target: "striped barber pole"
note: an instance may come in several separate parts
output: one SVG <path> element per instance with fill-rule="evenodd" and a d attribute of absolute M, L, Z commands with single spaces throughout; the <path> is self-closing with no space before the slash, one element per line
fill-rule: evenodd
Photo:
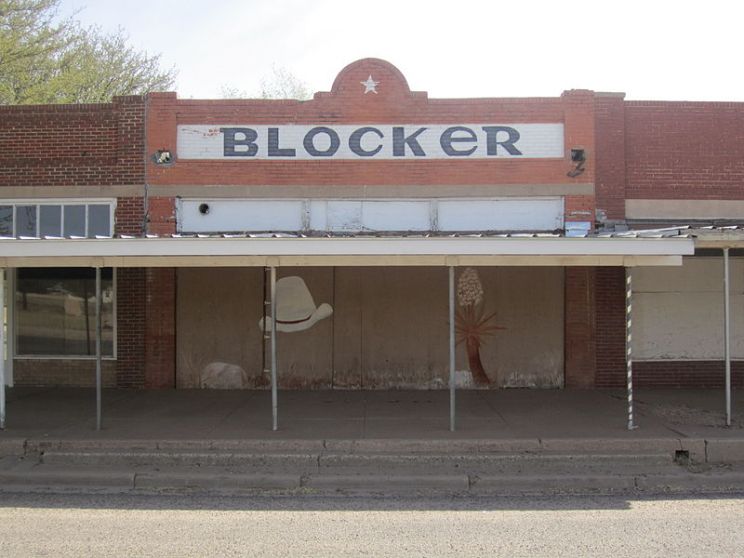
<path fill-rule="evenodd" d="M 628 431 L 638 428 L 634 423 L 633 402 L 633 389 L 632 346 L 632 272 L 630 268 L 626 268 L 626 358 L 627 380 L 628 419 Z"/>

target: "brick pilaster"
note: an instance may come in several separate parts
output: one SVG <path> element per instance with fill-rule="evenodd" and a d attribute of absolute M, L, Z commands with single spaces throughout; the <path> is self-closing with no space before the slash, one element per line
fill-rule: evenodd
<path fill-rule="evenodd" d="M 148 388 L 175 388 L 175 323 L 176 273 L 174 268 L 148 268 L 145 272 L 146 293 L 145 356 L 144 385 Z"/>

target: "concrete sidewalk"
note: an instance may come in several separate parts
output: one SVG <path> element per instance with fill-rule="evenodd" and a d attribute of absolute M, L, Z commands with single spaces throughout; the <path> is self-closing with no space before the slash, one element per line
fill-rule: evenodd
<path fill-rule="evenodd" d="M 21 486 L 97 488 L 122 490 L 235 489 L 311 489 L 315 490 L 436 488 L 454 492 L 493 491 L 588 491 L 744 490 L 744 393 L 735 393 L 733 426 L 725 427 L 722 391 L 638 390 L 636 400 L 637 430 L 627 431 L 625 391 L 530 390 L 464 391 L 457 393 L 457 431 L 450 433 L 447 391 L 347 391 L 279 392 L 279 432 L 271 431 L 271 393 L 264 391 L 105 391 L 103 402 L 103 431 L 95 431 L 95 396 L 92 390 L 48 389 L 13 389 L 9 394 L 7 429 L 0 438 L 0 490 Z"/>
<path fill-rule="evenodd" d="M 95 394 L 93 390 L 56 388 L 44 389 L 8 389 L 7 426 L 0 438 L 120 439 L 234 440 L 239 439 L 501 439 L 596 438 L 636 440 L 646 438 L 719 438 L 744 439 L 744 391 L 733 392 L 733 426 L 725 427 L 724 396 L 722 390 L 637 390 L 635 398 L 636 431 L 627 431 L 627 395 L 621 390 L 465 390 L 457 393 L 457 431 L 449 432 L 449 401 L 447 391 L 283 391 L 279 393 L 279 432 L 271 431 L 271 394 L 267 391 L 172 390 L 147 391 L 105 390 L 103 394 L 103 431 L 95 432 Z"/>

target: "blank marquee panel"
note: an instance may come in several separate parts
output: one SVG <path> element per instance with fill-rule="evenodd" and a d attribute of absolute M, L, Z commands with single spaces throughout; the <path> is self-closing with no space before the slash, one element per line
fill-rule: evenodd
<path fill-rule="evenodd" d="M 358 232 L 411 231 L 552 231 L 563 227 L 563 198 L 512 199 L 433 199 L 411 200 L 336 200 L 329 199 L 273 200 L 220 199 L 216 200 L 179 200 L 178 226 L 179 232 L 198 233 L 284 231 L 313 231 L 354 233 Z"/>

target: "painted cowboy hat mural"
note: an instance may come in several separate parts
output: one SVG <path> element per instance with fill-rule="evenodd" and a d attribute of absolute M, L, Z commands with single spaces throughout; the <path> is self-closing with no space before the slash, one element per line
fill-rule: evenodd
<path fill-rule="evenodd" d="M 302 278 L 297 276 L 279 278 L 276 284 L 277 307 L 276 312 L 276 330 L 283 332 L 296 332 L 306 330 L 312 327 L 315 323 L 332 315 L 333 309 L 329 304 L 323 303 L 316 307 L 314 300 L 307 286 Z M 264 331 L 270 331 L 272 316 L 266 316 L 266 324 L 263 317 L 259 321 L 259 328 Z"/>

